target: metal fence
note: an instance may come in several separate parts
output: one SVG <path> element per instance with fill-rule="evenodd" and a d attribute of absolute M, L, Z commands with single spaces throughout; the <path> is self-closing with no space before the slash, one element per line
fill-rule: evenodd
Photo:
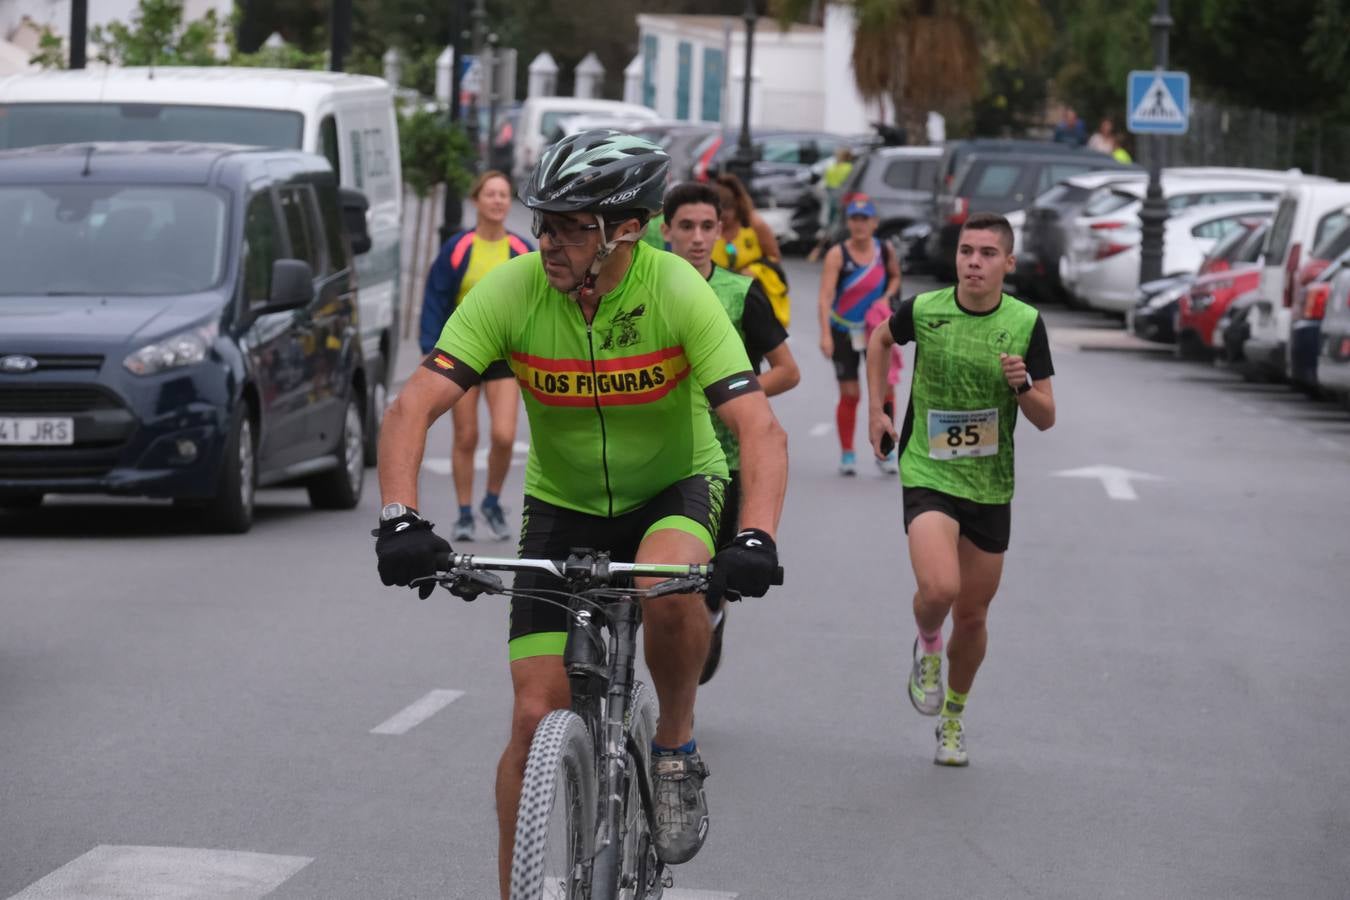
<path fill-rule="evenodd" d="M 1160 140 L 1163 165 L 1232 166 L 1283 169 L 1296 167 L 1310 174 L 1324 175 L 1350 181 L 1350 127 L 1325 124 L 1321 119 L 1280 114 L 1257 109 L 1230 106 L 1197 99 L 1193 104 L 1187 134 Z M 1136 159 L 1145 164 L 1150 163 L 1156 144 L 1149 139 L 1137 137 Z"/>

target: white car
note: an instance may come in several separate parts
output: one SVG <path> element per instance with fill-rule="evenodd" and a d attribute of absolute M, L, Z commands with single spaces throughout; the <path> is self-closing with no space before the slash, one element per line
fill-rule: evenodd
<path fill-rule="evenodd" d="M 1099 260 L 1129 249 L 1128 240 L 1115 241 L 1112 230 L 1138 228 L 1138 216 L 1147 188 L 1147 177 L 1120 180 L 1098 187 L 1083 205 L 1081 215 L 1067 226 L 1063 252 L 1057 265 L 1061 283 L 1071 294 L 1083 298 L 1077 284 L 1085 273 L 1090 273 Z M 1207 204 L 1258 199 L 1275 200 L 1288 185 L 1306 177 L 1296 170 L 1287 171 L 1214 167 L 1178 167 L 1164 170 L 1160 183 L 1171 214 L 1190 207 Z M 1163 275 L 1172 273 L 1164 266 Z M 1319 179 L 1330 184 L 1330 179 Z"/>
<path fill-rule="evenodd" d="M 583 115 L 599 117 L 645 121 L 655 121 L 660 119 L 654 110 L 641 105 L 610 100 L 554 96 L 528 98 L 522 106 L 515 134 L 515 176 L 519 183 L 524 184 L 541 156 L 543 149 L 557 139 L 556 132 L 563 120 Z"/>
<path fill-rule="evenodd" d="M 1322 239 L 1345 222 L 1346 208 L 1350 201 L 1350 184 L 1310 179 L 1288 187 L 1281 198 L 1264 247 L 1264 265 L 1258 291 L 1259 299 L 1248 316 L 1249 336 L 1244 345 L 1244 358 L 1252 365 L 1275 377 L 1284 378 L 1290 376 L 1287 349 L 1292 327 L 1292 308 L 1299 268 Z"/>
<path fill-rule="evenodd" d="M 1136 305 L 1139 295 L 1142 232 L 1137 210 L 1128 218 L 1116 215 L 1089 224 L 1089 233 L 1096 246 L 1094 259 L 1079 269 L 1076 293 L 1089 307 L 1113 313 L 1126 313 Z M 1246 219 L 1269 216 L 1276 206 L 1270 199 L 1206 204 L 1184 209 L 1171 214 L 1164 226 L 1164 249 L 1161 274 L 1166 277 L 1196 272 L 1207 253 L 1215 243 Z"/>

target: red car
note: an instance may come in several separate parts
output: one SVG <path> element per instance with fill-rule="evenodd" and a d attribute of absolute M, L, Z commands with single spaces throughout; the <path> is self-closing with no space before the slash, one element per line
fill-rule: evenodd
<path fill-rule="evenodd" d="M 1234 299 L 1259 287 L 1261 268 L 1257 261 L 1269 226 L 1269 220 L 1261 220 L 1224 238 L 1212 251 L 1209 258 L 1213 262 L 1206 266 L 1179 300 L 1176 332 L 1178 353 L 1184 358 L 1211 359 L 1222 336 L 1214 334 L 1220 319 Z M 1237 244 L 1230 253 L 1220 253 L 1221 246 L 1232 240 Z"/>

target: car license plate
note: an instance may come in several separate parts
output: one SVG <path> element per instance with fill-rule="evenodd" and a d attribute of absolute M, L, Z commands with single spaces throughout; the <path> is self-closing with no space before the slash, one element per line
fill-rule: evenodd
<path fill-rule="evenodd" d="M 21 418 L 0 416 L 0 445 L 27 445 L 31 446 L 50 445 L 73 445 L 73 418 Z"/>

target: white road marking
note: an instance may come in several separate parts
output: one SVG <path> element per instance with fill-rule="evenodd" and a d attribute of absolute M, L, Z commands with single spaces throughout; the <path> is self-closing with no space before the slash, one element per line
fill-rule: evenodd
<path fill-rule="evenodd" d="M 1163 479 L 1158 476 L 1109 465 L 1098 465 L 1076 469 L 1060 471 L 1052 474 L 1059 477 L 1096 479 L 1100 480 L 1109 498 L 1115 500 L 1131 501 L 1139 499 L 1130 481 L 1137 480 L 1159 481 Z"/>
<path fill-rule="evenodd" d="M 830 433 L 834 426 L 830 423 L 819 423 L 810 427 L 809 434 L 812 437 L 822 437 Z"/>
<path fill-rule="evenodd" d="M 737 900 L 740 894 L 734 893 L 713 891 L 672 888 L 662 893 L 663 900 Z M 565 900 L 564 893 L 561 885 L 562 879 L 555 876 L 546 876 L 543 894 L 543 900 Z"/>
<path fill-rule="evenodd" d="M 421 468 L 435 475 L 448 476 L 453 472 L 449 457 L 425 457 Z M 522 442 L 514 442 L 511 463 L 515 465 L 524 463 L 528 455 L 530 444 Z M 488 448 L 483 447 L 476 450 L 474 460 L 474 468 L 478 471 L 486 471 L 487 467 Z"/>
<path fill-rule="evenodd" d="M 253 900 L 269 894 L 310 863 L 313 858 L 220 850 L 167 847 L 100 845 L 24 889 L 8 900 L 222 900 Z"/>
<path fill-rule="evenodd" d="M 435 689 L 371 730 L 371 734 L 394 735 L 402 735 L 431 717 L 464 695 L 463 691 L 444 689 Z"/>

